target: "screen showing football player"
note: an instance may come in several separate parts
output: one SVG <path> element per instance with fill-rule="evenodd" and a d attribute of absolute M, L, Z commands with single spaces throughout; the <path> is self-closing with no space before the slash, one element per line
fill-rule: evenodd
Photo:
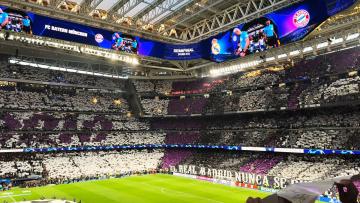
<path fill-rule="evenodd" d="M 133 39 L 132 43 L 131 44 L 131 49 L 132 53 L 137 53 L 138 47 L 138 43 L 136 39 Z"/>
<path fill-rule="evenodd" d="M 32 34 L 31 23 L 30 18 L 29 20 L 29 16 L 25 16 L 22 20 L 22 29 L 25 33 L 30 34 Z"/>
<path fill-rule="evenodd" d="M 277 38 L 278 38 L 273 25 L 270 20 L 267 20 L 266 22 L 266 26 L 264 27 L 263 32 L 265 36 L 266 43 L 268 47 L 268 48 L 277 47 L 278 45 Z"/>
<path fill-rule="evenodd" d="M 124 45 L 123 39 L 119 33 L 114 33 L 112 36 L 112 48 L 116 50 L 121 50 Z"/>
<path fill-rule="evenodd" d="M 249 54 L 250 39 L 249 38 L 248 32 L 244 31 L 242 31 L 238 28 L 235 28 L 233 32 L 234 32 L 234 36 L 237 36 L 232 38 L 234 39 L 232 40 L 236 40 L 237 44 L 238 45 L 236 50 L 235 51 L 235 55 L 243 57 Z"/>
<path fill-rule="evenodd" d="M 4 12 L 0 7 L 0 30 L 1 30 L 6 27 L 9 22 L 9 18 L 8 13 Z"/>

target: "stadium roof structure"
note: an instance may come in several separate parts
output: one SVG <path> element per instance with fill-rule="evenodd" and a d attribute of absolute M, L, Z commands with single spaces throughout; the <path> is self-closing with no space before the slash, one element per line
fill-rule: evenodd
<path fill-rule="evenodd" d="M 87 25 L 113 30 L 117 30 L 146 38 L 179 44 L 195 42 L 231 28 L 238 24 L 257 18 L 262 15 L 300 1 L 301 0 L 72 0 L 72 2 L 63 0 L 2 0 L 2 4 L 16 8 L 29 10 L 36 13 L 76 22 Z M 140 61 L 136 67 L 125 63 L 120 63 L 82 54 L 77 52 L 68 54 L 69 50 L 62 51 L 52 49 L 34 52 L 38 47 L 33 47 L 19 43 L 22 53 L 26 52 L 26 61 L 31 57 L 45 61 L 49 59 L 60 60 L 68 67 L 75 63 L 76 68 L 86 69 L 90 66 L 100 72 L 103 66 L 106 72 L 120 72 L 125 75 L 131 72 L 141 72 L 147 76 L 154 75 L 161 75 L 168 78 L 178 78 L 208 76 L 211 72 L 217 69 L 229 72 L 244 71 L 249 67 L 254 68 L 264 67 L 265 65 L 278 64 L 298 59 L 352 46 L 356 46 L 360 44 L 358 33 L 360 33 L 360 4 L 358 0 L 352 7 L 330 18 L 317 28 L 303 40 L 263 52 L 232 60 L 219 64 L 211 61 L 200 59 L 185 61 L 173 61 L 156 58 L 130 55 L 129 57 L 135 57 Z M 8 44 L 9 49 L 13 49 L 14 41 L 2 42 L 2 44 Z M 75 43 L 61 42 L 66 48 L 66 44 L 72 47 Z M 333 41 L 324 46 L 329 39 Z M 109 51 L 110 56 L 116 52 Z M 89 64 L 81 65 L 81 61 Z M 77 49 L 83 45 L 77 44 Z M 56 41 L 51 39 L 45 39 L 51 41 Z"/>
<path fill-rule="evenodd" d="M 3 0 L 2 2 L 22 8 L 26 7 L 34 12 L 68 20 L 77 21 L 81 23 L 106 28 L 113 30 L 121 30 L 122 32 L 166 42 L 181 43 L 186 43 L 195 42 L 226 30 L 236 25 L 250 20 L 275 10 L 288 6 L 302 0 Z"/>

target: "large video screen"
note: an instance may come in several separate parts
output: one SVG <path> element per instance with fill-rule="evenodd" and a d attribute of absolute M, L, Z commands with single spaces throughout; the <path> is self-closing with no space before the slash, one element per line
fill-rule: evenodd
<path fill-rule="evenodd" d="M 330 16 L 346 8 L 355 2 L 352 0 L 306 0 L 301 2 L 265 15 L 259 18 L 243 24 L 241 24 L 226 32 L 222 33 L 210 38 L 207 42 L 211 60 L 219 62 L 246 56 L 255 53 L 278 47 L 282 45 L 302 39 L 328 18 Z"/>
<path fill-rule="evenodd" d="M 62 20 L 35 14 L 31 12 L 26 12 L 6 7 L 0 6 L 3 12 L 0 15 L 0 22 L 4 19 L 8 19 L 8 23 L 6 21 L 1 29 L 16 32 L 25 32 L 30 34 L 58 39 L 95 46 L 107 49 L 112 49 L 120 52 L 124 52 L 147 56 L 155 57 L 170 60 L 189 60 L 203 58 L 202 49 L 199 43 L 187 45 L 177 45 L 151 40 L 129 35 L 119 32 L 115 32 L 99 28 L 92 27 L 80 24 Z"/>
<path fill-rule="evenodd" d="M 251 54 L 264 51 L 268 49 L 275 48 L 287 43 L 297 41 L 303 38 L 330 16 L 335 14 L 351 6 L 357 0 L 304 0 L 304 1 L 268 14 L 244 24 L 240 24 L 232 29 L 196 43 L 183 45 L 166 43 L 142 38 L 141 37 L 128 35 L 121 32 L 111 31 L 101 28 L 97 28 L 68 21 L 62 20 L 1 6 L 0 19 L 1 29 L 16 32 L 24 32 L 30 34 L 58 39 L 90 45 L 113 50 L 146 56 L 160 58 L 168 60 L 179 60 L 206 59 L 218 62 L 221 62 L 245 56 Z"/>

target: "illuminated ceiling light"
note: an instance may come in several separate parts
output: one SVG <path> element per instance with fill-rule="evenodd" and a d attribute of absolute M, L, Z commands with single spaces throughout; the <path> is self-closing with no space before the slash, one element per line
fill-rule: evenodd
<path fill-rule="evenodd" d="M 308 52 L 313 50 L 313 48 L 311 47 L 307 47 L 303 49 L 303 52 Z"/>
<path fill-rule="evenodd" d="M 38 66 L 39 68 L 48 69 L 50 67 L 48 65 L 40 64 Z"/>
<path fill-rule="evenodd" d="M 319 43 L 317 46 L 318 49 L 321 48 L 327 47 L 328 46 L 328 42 L 322 42 L 324 43 Z"/>
<path fill-rule="evenodd" d="M 275 60 L 275 57 L 269 57 L 265 59 L 267 62 Z"/>
<path fill-rule="evenodd" d="M 10 59 L 9 62 L 11 64 L 15 64 L 19 61 L 15 59 L 14 59 Z"/>
<path fill-rule="evenodd" d="M 296 50 L 289 53 L 290 56 L 294 56 L 300 54 L 300 50 Z"/>
<path fill-rule="evenodd" d="M 337 44 L 342 42 L 345 40 L 342 38 L 336 38 L 338 39 L 333 39 L 331 43 L 333 46 L 333 44 Z"/>
<path fill-rule="evenodd" d="M 30 64 L 28 62 L 20 61 L 19 64 L 24 66 L 28 66 Z"/>
<path fill-rule="evenodd" d="M 81 74 L 92 75 L 107 77 L 114 78 L 124 79 L 128 79 L 128 76 L 118 76 L 107 74 L 96 73 L 88 71 L 79 70 L 68 68 L 59 67 L 55 66 L 50 66 L 48 65 L 35 63 L 21 60 L 14 58 L 10 59 L 9 58 L 9 63 L 12 64 L 16 64 L 20 65 L 33 67 L 47 69 L 59 71 L 75 73 Z M 136 62 L 138 60 L 135 58 L 134 62 Z"/>
<path fill-rule="evenodd" d="M 199 3 L 194 4 L 199 7 L 203 7 L 203 5 Z"/>
<path fill-rule="evenodd" d="M 108 77 L 112 78 L 113 76 L 114 75 L 104 74 L 103 75 L 104 77 Z"/>
<path fill-rule="evenodd" d="M 132 63 L 132 64 L 137 65 L 139 64 L 139 62 L 137 58 L 133 58 Z"/>
<path fill-rule="evenodd" d="M 210 70 L 210 75 L 214 77 L 217 76 L 223 75 L 231 73 L 234 73 L 242 70 L 246 68 L 253 67 L 257 66 L 258 65 L 263 61 L 259 60 L 255 60 L 257 61 L 252 61 L 245 63 L 238 64 L 232 65 L 226 67 L 215 69 Z"/>
<path fill-rule="evenodd" d="M 281 54 L 277 56 L 279 59 L 287 57 L 287 55 L 285 54 Z"/>
<path fill-rule="evenodd" d="M 103 74 L 99 73 L 94 73 L 95 76 L 103 76 Z"/>
<path fill-rule="evenodd" d="M 38 64 L 32 63 L 28 63 L 28 66 L 33 67 L 38 67 Z"/>
<path fill-rule="evenodd" d="M 61 71 L 66 71 L 66 68 L 64 68 L 58 67 L 58 70 Z"/>
<path fill-rule="evenodd" d="M 359 33 L 355 33 L 350 35 L 346 38 L 347 41 L 355 39 L 359 37 L 360 35 Z"/>
<path fill-rule="evenodd" d="M 79 70 L 80 71 L 76 71 L 78 72 L 76 73 L 83 74 L 93 75 L 93 73 L 91 72 Z"/>
<path fill-rule="evenodd" d="M 77 72 L 77 70 L 73 69 L 66 69 L 67 72 Z"/>

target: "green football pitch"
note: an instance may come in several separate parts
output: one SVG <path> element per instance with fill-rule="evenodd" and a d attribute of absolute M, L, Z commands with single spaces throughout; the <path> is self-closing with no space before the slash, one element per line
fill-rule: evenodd
<path fill-rule="evenodd" d="M 153 175 L 135 176 L 118 179 L 113 179 L 83 182 L 70 184 L 46 186 L 42 187 L 21 189 L 15 188 L 9 191 L 0 192 L 0 203 L 6 202 L 10 203 L 19 201 L 40 199 L 42 197 L 49 199 L 58 198 L 56 199 L 80 200 L 84 203 L 244 203 L 249 196 L 253 196 L 263 197 L 269 194 L 258 191 L 227 186 L 175 176 L 158 174 L 159 175 Z"/>

